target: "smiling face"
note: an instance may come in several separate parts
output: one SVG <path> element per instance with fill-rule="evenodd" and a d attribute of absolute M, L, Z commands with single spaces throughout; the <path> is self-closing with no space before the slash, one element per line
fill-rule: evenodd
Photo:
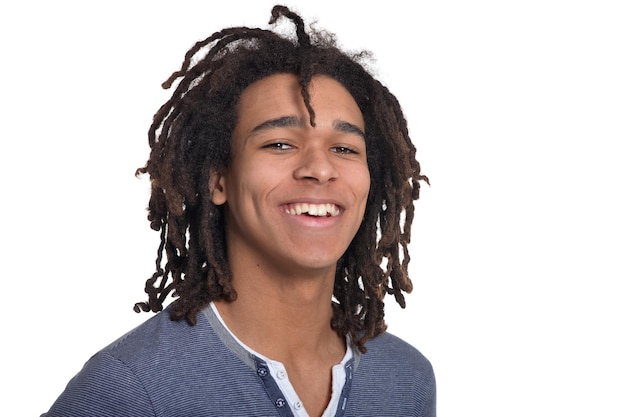
<path fill-rule="evenodd" d="M 296 76 L 291 74 L 276 74 L 257 81 L 245 89 L 238 104 L 238 120 L 232 135 L 232 161 L 225 171 L 211 176 L 212 201 L 218 205 L 225 204 L 228 257 L 234 275 L 238 268 L 250 267 L 287 275 L 315 273 L 334 273 L 337 261 L 342 256 L 358 230 L 364 214 L 370 185 L 370 177 L 367 163 L 363 116 L 352 96 L 340 83 L 326 76 L 314 76 L 309 86 L 312 106 L 316 115 L 316 127 L 311 126 Z"/>

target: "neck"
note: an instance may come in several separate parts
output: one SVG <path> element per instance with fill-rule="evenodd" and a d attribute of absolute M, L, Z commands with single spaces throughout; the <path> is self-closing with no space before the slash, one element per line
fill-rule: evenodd
<path fill-rule="evenodd" d="M 233 285 L 238 295 L 234 302 L 216 301 L 216 306 L 226 324 L 241 341 L 256 351 L 272 359 L 284 362 L 288 362 L 296 357 L 326 356 L 330 355 L 341 358 L 345 352 L 344 341 L 329 327 L 332 316 L 331 300 L 334 282 L 334 270 L 303 277 L 285 276 L 276 271 L 266 272 L 259 268 L 254 271 L 242 271 L 240 265 L 233 268 Z"/>
<path fill-rule="evenodd" d="M 237 291 L 237 299 L 231 302 L 215 301 L 216 307 L 229 329 L 246 345 L 267 358 L 281 362 L 289 375 L 289 379 L 308 411 L 314 415 L 321 415 L 331 397 L 332 366 L 340 362 L 346 351 L 345 339 L 339 336 L 330 326 L 332 315 L 331 298 L 333 292 L 336 266 L 331 265 L 326 268 L 309 269 L 284 266 L 284 262 L 273 262 L 259 258 L 243 256 L 241 252 L 236 255 L 229 250 L 233 288 Z"/>

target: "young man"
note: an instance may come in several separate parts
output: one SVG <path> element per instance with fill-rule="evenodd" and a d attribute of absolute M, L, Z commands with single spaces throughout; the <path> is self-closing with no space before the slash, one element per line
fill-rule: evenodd
<path fill-rule="evenodd" d="M 163 86 L 181 78 L 172 98 L 158 111 L 149 133 L 151 156 L 141 173 L 149 173 L 153 187 L 148 216 L 153 228 L 162 232 L 156 273 L 147 282 L 148 303 L 137 303 L 136 310 L 161 311 L 166 296 L 173 292 L 177 299 L 160 313 L 95 355 L 71 382 L 47 416 L 198 416 L 435 416 L 435 381 L 430 363 L 413 347 L 385 332 L 383 298 L 388 293 L 404 306 L 403 293 L 413 288 L 407 274 L 410 227 L 422 177 L 400 108 L 395 98 L 354 59 L 339 51 L 328 37 L 316 32 L 313 39 L 305 30 L 302 18 L 281 6 L 274 7 L 270 24 L 284 15 L 296 25 L 297 40 L 290 40 L 264 29 L 228 28 L 195 45 L 188 53 L 182 67 Z"/>

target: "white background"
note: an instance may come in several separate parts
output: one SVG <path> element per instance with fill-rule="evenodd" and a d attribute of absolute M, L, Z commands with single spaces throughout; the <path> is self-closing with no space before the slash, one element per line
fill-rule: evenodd
<path fill-rule="evenodd" d="M 389 329 L 417 346 L 434 364 L 438 380 L 439 416 L 626 416 L 625 239 L 626 15 L 620 1 L 423 1 L 345 2 L 335 1 L 304 2 L 295 8 L 336 34 L 347 50 L 369 49 L 376 55 L 375 71 L 402 102 L 423 169 L 433 182 L 418 203 L 413 237 L 411 274 L 416 287 L 404 312 L 389 304 Z M 168 96 L 159 86 L 179 66 L 188 47 L 222 27 L 241 25 L 267 27 L 272 1 L 217 2 L 205 1 L 98 2 L 58 1 L 5 2 L 0 8 L 0 199 L 3 320 L 0 415 L 37 415 L 48 408 L 89 356 L 149 316 L 132 313 L 133 302 L 144 300 L 143 284 L 152 271 L 158 238 L 145 221 L 148 181 L 132 176 L 148 157 L 147 131 L 153 114 Z"/>

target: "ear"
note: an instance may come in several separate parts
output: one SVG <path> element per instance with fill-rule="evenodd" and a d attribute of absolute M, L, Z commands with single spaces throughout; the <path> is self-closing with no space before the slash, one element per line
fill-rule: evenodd
<path fill-rule="evenodd" d="M 223 173 L 219 171 L 212 169 L 210 174 L 209 181 L 209 188 L 210 192 L 211 200 L 215 205 L 222 205 L 227 202 L 227 197 L 225 183 L 225 177 Z"/>

